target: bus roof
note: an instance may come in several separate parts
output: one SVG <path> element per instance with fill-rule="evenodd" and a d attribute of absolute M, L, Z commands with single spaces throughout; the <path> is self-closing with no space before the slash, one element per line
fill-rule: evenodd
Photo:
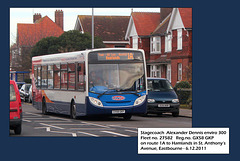
<path fill-rule="evenodd" d="M 32 58 L 32 62 L 34 65 L 41 64 L 50 64 L 63 62 L 67 61 L 68 62 L 81 62 L 85 61 L 86 55 L 88 53 L 93 51 L 97 51 L 114 50 L 125 50 L 140 51 L 144 53 L 145 52 L 141 49 L 125 48 L 100 48 L 98 49 L 94 49 L 79 51 L 70 52 L 62 53 L 53 54 L 38 56 L 36 56 Z"/>

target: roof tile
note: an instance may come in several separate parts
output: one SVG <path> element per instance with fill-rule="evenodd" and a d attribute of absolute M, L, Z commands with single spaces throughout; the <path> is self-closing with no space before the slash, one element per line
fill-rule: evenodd
<path fill-rule="evenodd" d="M 18 42 L 17 42 L 19 46 L 34 46 L 40 39 L 48 37 L 53 36 L 57 37 L 61 35 L 61 34 L 65 32 L 57 25 L 47 16 L 45 16 L 37 21 L 36 23 L 32 24 L 26 24 L 18 23 L 17 26 L 17 33 L 18 39 L 17 37 Z"/>

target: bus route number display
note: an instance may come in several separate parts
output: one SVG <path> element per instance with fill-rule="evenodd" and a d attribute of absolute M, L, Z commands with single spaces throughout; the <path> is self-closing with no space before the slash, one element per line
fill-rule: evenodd
<path fill-rule="evenodd" d="M 98 53 L 98 60 L 104 60 L 108 61 L 109 59 L 109 61 L 114 60 L 134 60 L 134 54 L 130 52 L 128 53 Z"/>

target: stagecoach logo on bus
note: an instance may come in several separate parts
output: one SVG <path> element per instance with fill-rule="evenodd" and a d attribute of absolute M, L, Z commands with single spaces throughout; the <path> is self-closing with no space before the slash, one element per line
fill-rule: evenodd
<path fill-rule="evenodd" d="M 124 100 L 126 98 L 123 96 L 114 96 L 113 95 L 112 100 L 118 100 L 116 101 Z"/>

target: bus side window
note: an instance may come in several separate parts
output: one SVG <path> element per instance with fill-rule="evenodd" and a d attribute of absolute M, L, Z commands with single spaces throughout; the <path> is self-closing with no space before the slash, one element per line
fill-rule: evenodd
<path fill-rule="evenodd" d="M 53 65 L 48 65 L 48 81 L 47 86 L 48 84 L 48 89 L 53 89 Z"/>
<path fill-rule="evenodd" d="M 85 74 L 85 64 L 83 63 L 78 63 L 77 68 L 77 90 L 84 91 L 86 90 Z"/>
<path fill-rule="evenodd" d="M 37 69 L 37 88 L 41 88 L 41 66 L 38 66 Z"/>
<path fill-rule="evenodd" d="M 54 64 L 54 89 L 60 89 L 60 64 Z"/>
<path fill-rule="evenodd" d="M 37 73 L 38 75 L 38 70 L 36 69 L 38 69 L 36 65 L 34 67 L 34 82 L 36 86 L 38 85 L 37 81 L 38 81 L 37 77 L 38 79 Z"/>
<path fill-rule="evenodd" d="M 76 64 L 72 63 L 70 64 L 68 64 L 68 90 L 75 90 L 75 74 L 76 76 L 75 72 Z"/>
<path fill-rule="evenodd" d="M 47 66 L 42 66 L 42 72 L 41 83 L 41 87 L 42 89 L 46 89 L 47 87 Z"/>
<path fill-rule="evenodd" d="M 61 89 L 67 89 L 67 64 L 61 64 Z"/>

